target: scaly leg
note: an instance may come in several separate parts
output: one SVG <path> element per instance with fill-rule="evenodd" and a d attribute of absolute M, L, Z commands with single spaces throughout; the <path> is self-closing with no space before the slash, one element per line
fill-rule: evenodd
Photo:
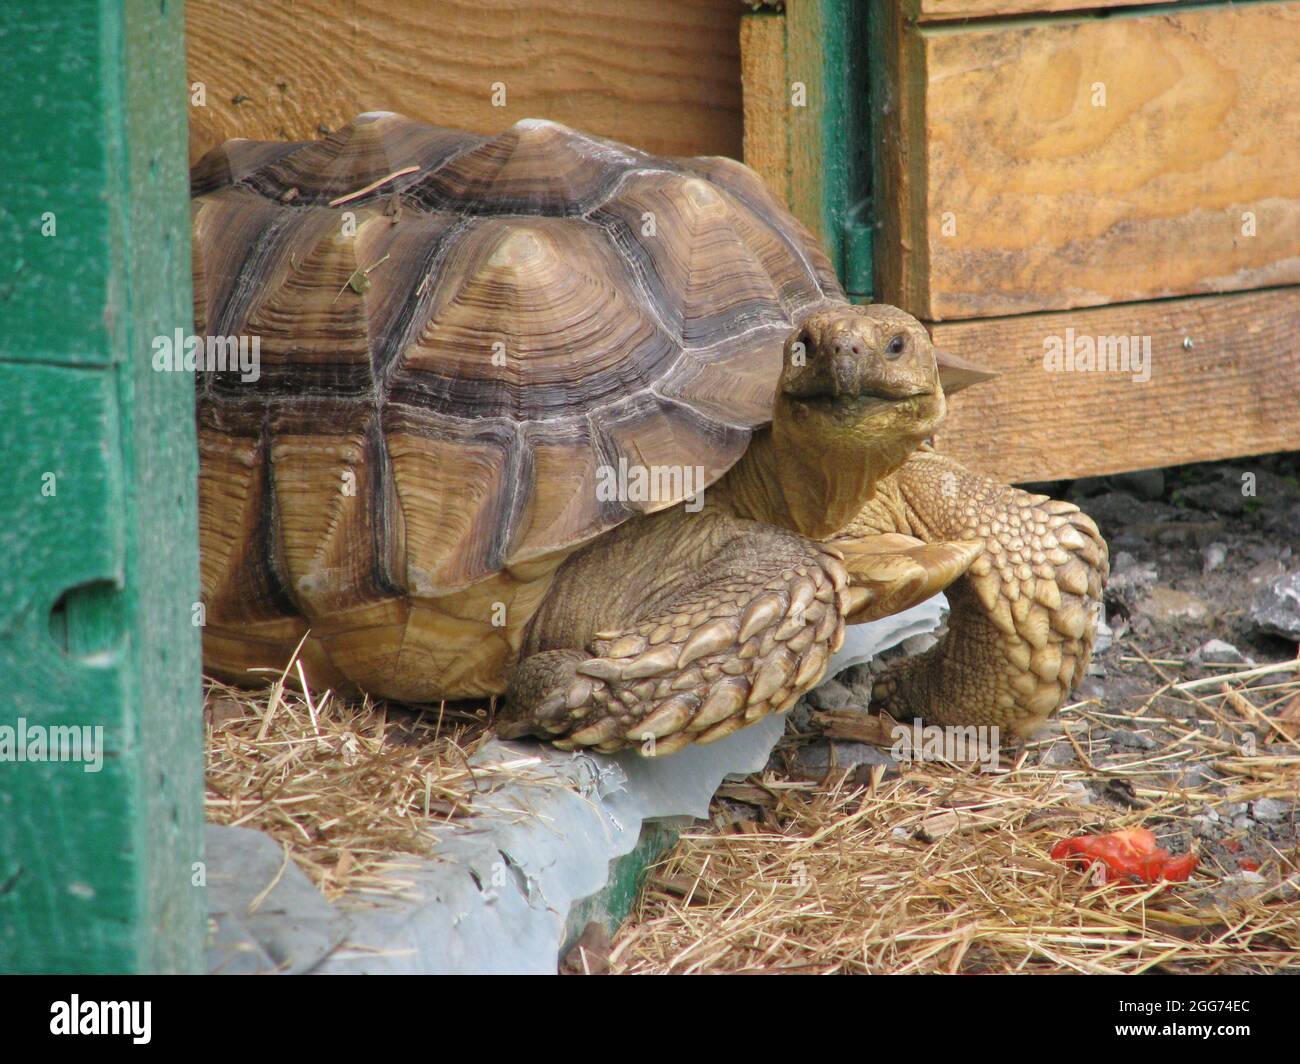
<path fill-rule="evenodd" d="M 1107 548 L 1093 521 L 1071 504 L 1029 494 L 970 472 L 946 458 L 923 449 L 881 484 L 876 495 L 844 534 L 869 537 L 889 532 L 910 534 L 929 542 L 945 540 L 979 540 L 985 548 L 948 592 L 951 608 L 948 636 L 928 653 L 899 662 L 876 683 L 875 699 L 895 719 L 922 718 L 938 724 L 996 725 L 1027 737 L 1057 709 L 1086 671 L 1108 566 Z"/>
<path fill-rule="evenodd" d="M 978 543 L 928 545 L 904 536 L 884 536 L 873 542 L 846 544 L 849 556 L 789 532 L 729 516 L 704 515 L 687 524 L 666 516 L 643 529 L 620 532 L 566 563 L 530 634 L 525 655 L 511 678 L 502 736 L 539 735 L 566 749 L 585 746 L 609 753 L 635 744 L 645 755 L 662 756 L 690 744 L 715 741 L 773 712 L 784 712 L 821 679 L 830 657 L 841 645 L 846 618 L 862 619 L 904 609 L 923 600 L 961 573 L 982 548 Z M 665 542 L 676 544 L 671 557 L 661 555 Z"/>
<path fill-rule="evenodd" d="M 689 744 L 713 742 L 773 712 L 785 711 L 822 676 L 830 656 L 841 645 L 849 600 L 846 569 L 832 551 L 792 533 L 725 516 L 700 515 L 693 523 L 668 527 L 673 518 L 646 521 L 660 530 L 632 529 L 573 558 L 557 575 L 555 589 L 535 621 L 524 656 L 511 678 L 502 736 L 536 734 L 566 750 L 584 746 L 608 753 L 635 745 L 648 756 L 663 756 Z M 565 644 L 594 623 L 601 625 L 578 649 Z M 609 622 L 616 609 L 627 609 L 625 623 Z M 638 534 L 658 548 L 635 550 Z M 664 542 L 678 543 L 671 557 L 662 556 Z M 636 568 L 639 557 L 651 562 L 648 568 Z"/>

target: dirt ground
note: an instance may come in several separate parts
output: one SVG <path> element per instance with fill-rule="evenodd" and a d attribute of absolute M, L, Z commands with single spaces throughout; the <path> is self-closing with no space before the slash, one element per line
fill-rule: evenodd
<path fill-rule="evenodd" d="M 723 786 L 710 825 L 688 834 L 652 877 L 635 914 L 612 945 L 611 971 L 1109 971 L 1250 972 L 1300 970 L 1300 673 L 1294 667 L 1300 635 L 1300 454 L 1287 454 L 1031 487 L 1076 502 L 1095 518 L 1110 545 L 1112 572 L 1105 599 L 1107 627 L 1088 677 L 1048 729 L 1022 748 L 1004 751 L 1001 773 L 979 780 L 970 765 L 897 764 L 874 733 L 879 720 L 866 712 L 873 665 L 848 670 L 792 711 L 790 725 L 766 772 Z M 1172 854 L 1196 852 L 1201 864 L 1190 883 L 1152 888 L 1137 906 L 1121 886 L 1103 886 L 1044 858 L 1061 837 L 1146 826 Z M 863 887 L 875 867 L 889 869 L 884 892 Z M 906 649 L 922 650 L 933 637 L 917 637 Z"/>

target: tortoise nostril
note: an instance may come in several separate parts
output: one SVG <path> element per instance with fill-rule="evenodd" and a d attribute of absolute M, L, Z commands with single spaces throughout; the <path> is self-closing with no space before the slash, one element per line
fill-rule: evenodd
<path fill-rule="evenodd" d="M 831 377 L 832 393 L 836 396 L 847 394 L 856 394 L 859 389 L 859 364 L 857 360 L 848 356 L 843 349 L 839 349 L 831 362 Z"/>

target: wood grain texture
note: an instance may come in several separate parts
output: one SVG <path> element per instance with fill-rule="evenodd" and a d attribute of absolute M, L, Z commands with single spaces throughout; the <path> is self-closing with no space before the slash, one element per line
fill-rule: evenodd
<path fill-rule="evenodd" d="M 748 14 L 741 19 L 740 44 L 744 123 L 744 162 L 760 175 L 773 195 L 785 206 L 789 202 L 788 120 L 789 91 L 785 65 L 785 18 L 783 14 Z"/>
<path fill-rule="evenodd" d="M 1294 106 L 1300 63 L 1300 2 L 1189 9 L 1173 13 L 1118 13 L 1110 18 L 1051 19 L 954 28 L 919 28 L 896 19 L 889 28 L 884 61 L 900 63 L 887 77 L 902 96 L 887 122 L 881 295 L 926 319 L 949 319 L 1026 312 L 1295 283 L 1300 277 L 1300 187 L 1297 182 L 1300 111 Z M 1104 106 L 1093 105 L 1098 85 L 1104 86 Z M 1252 214 L 1255 236 L 1243 231 Z M 943 232 L 946 217 L 956 232 Z"/>
<path fill-rule="evenodd" d="M 786 89 L 789 136 L 790 211 L 827 247 L 832 239 L 826 208 L 826 198 L 835 178 L 825 172 L 829 152 L 825 114 L 835 103 L 827 89 L 825 74 L 831 42 L 826 38 L 831 29 L 826 0 L 789 0 L 786 9 L 786 67 L 789 84 Z M 805 97 L 802 105 L 793 105 L 791 92 L 798 84 L 804 87 Z"/>
<path fill-rule="evenodd" d="M 742 134 L 738 33 L 741 5 L 706 0 L 329 0 L 191 0 L 187 5 L 188 80 L 206 84 L 206 107 L 191 107 L 190 162 L 227 138 L 316 139 L 320 126 L 335 130 L 360 112 L 383 109 L 442 125 L 495 134 L 524 117 L 547 118 L 665 154 L 740 154 Z M 506 85 L 506 107 L 493 107 L 491 86 L 499 81 Z"/>
<path fill-rule="evenodd" d="M 949 416 L 938 436 L 939 448 L 972 468 L 1010 481 L 1059 479 L 1300 448 L 1300 288 L 1293 287 L 1221 296 L 1207 296 L 1020 317 L 932 325 L 936 346 L 1000 370 L 999 379 L 965 391 L 951 401 Z M 1131 372 L 1047 372 L 1043 363 L 1049 337 L 1065 338 L 1068 328 L 1078 337 L 1149 336 L 1151 340 L 1150 380 L 1140 384 Z"/>
<path fill-rule="evenodd" d="M 909 18 L 925 21 L 1054 13 L 1103 8 L 1120 8 L 1148 4 L 1152 0 L 902 0 L 901 6 Z M 1167 5 L 1194 0 L 1163 0 Z"/>
<path fill-rule="evenodd" d="M 925 135 L 924 120 L 925 91 L 920 34 L 909 24 L 896 0 L 872 0 L 868 12 L 868 45 L 873 60 L 869 65 L 871 139 L 872 143 L 872 197 L 878 230 L 875 245 L 874 297 L 915 313 L 927 302 L 924 290 L 926 249 L 916 230 L 925 217 Z"/>

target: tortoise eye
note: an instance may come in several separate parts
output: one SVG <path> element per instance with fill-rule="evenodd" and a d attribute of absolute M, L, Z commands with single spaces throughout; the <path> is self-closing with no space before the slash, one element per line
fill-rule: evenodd
<path fill-rule="evenodd" d="M 889 341 L 885 352 L 887 357 L 891 359 L 897 359 L 903 352 L 906 345 L 906 339 L 904 335 L 900 334 L 895 336 Z"/>

